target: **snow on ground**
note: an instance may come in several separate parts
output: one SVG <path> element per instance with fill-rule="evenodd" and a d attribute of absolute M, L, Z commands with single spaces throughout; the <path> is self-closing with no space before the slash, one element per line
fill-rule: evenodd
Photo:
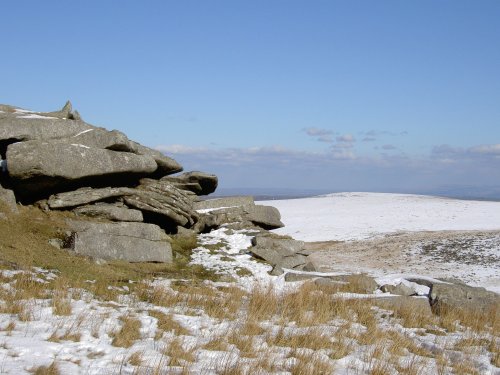
<path fill-rule="evenodd" d="M 274 232 L 290 235 L 296 239 L 318 242 L 308 244 L 318 251 L 310 257 L 321 270 L 327 272 L 363 272 L 378 277 L 390 275 L 416 275 L 456 278 L 475 286 L 481 286 L 500 293 L 500 202 L 462 200 L 428 196 L 378 193 L 337 193 L 313 198 L 261 202 L 279 208 L 285 227 Z"/>
<path fill-rule="evenodd" d="M 309 198 L 286 200 L 281 200 L 258 202 L 261 204 L 273 206 L 279 209 L 285 227 L 277 230 L 276 233 L 290 235 L 296 239 L 306 241 L 329 241 L 336 240 L 341 241 L 367 239 L 378 235 L 404 231 L 486 230 L 500 230 L 500 202 L 463 200 L 417 195 L 378 193 L 337 193 Z"/>
<path fill-rule="evenodd" d="M 242 361 L 252 368 L 256 359 L 244 358 L 232 343 L 227 350 L 205 348 L 213 339 L 240 329 L 246 322 L 238 320 L 217 319 L 200 310 L 155 306 L 126 294 L 116 302 L 98 301 L 88 293 L 75 291 L 71 300 L 72 315 L 55 316 L 49 299 L 39 299 L 27 301 L 31 319 L 22 319 L 16 314 L 0 313 L 0 374 L 28 374 L 41 365 L 47 366 L 56 361 L 62 374 L 124 374 L 151 373 L 161 367 L 164 374 L 183 373 L 182 366 L 168 366 L 170 359 L 165 351 L 180 339 L 185 349 L 193 348 L 193 363 L 184 362 L 192 374 L 220 374 L 231 361 Z M 331 273 L 378 271 L 378 284 L 402 284 L 417 287 L 404 279 L 411 273 L 426 275 L 434 262 L 446 268 L 453 264 L 453 272 L 463 275 L 467 267 L 486 267 L 488 262 L 498 264 L 500 235 L 495 233 L 477 234 L 471 239 L 460 232 L 455 237 L 418 235 L 407 241 L 408 234 L 379 235 L 403 231 L 439 230 L 500 229 L 500 203 L 463 201 L 417 196 L 361 193 L 348 193 L 316 198 L 266 202 L 280 209 L 286 227 L 277 232 L 287 233 L 298 239 L 315 240 L 365 240 L 352 242 L 359 246 L 349 255 L 348 243 L 342 243 L 344 259 L 320 257 Z M 252 231 L 221 229 L 200 236 L 200 246 L 194 250 L 192 261 L 233 279 L 229 282 L 219 282 L 218 286 L 239 286 L 248 291 L 256 283 L 272 282 L 279 293 L 301 283 L 284 283 L 283 277 L 269 276 L 270 266 L 254 259 L 248 254 Z M 474 333 L 460 332 L 438 333 L 424 332 L 392 323 L 383 329 L 397 330 L 427 350 L 437 352 L 446 350 L 456 363 L 468 359 L 481 374 L 497 374 L 499 369 L 492 362 L 491 355 L 481 347 L 473 348 L 470 356 L 454 349 L 463 340 L 484 340 Z M 335 361 L 335 374 L 366 374 L 370 372 L 369 354 L 377 348 L 372 345 L 360 345 L 353 342 L 352 352 Z M 141 337 L 128 349 L 112 345 L 113 333 L 118 331 L 122 316 L 133 316 L 141 322 Z M 164 333 L 157 338 L 158 321 L 150 314 L 150 310 L 161 311 L 189 330 L 188 334 Z M 433 374 L 438 372 L 435 360 L 409 353 L 400 357 L 401 362 L 410 364 L 418 359 L 424 364 L 422 374 Z M 281 346 L 272 350 L 276 365 L 283 369 L 294 363 L 291 353 Z M 400 244 L 397 268 L 391 262 L 390 251 L 382 256 L 380 250 L 387 248 L 387 238 Z M 346 322 L 337 321 L 319 328 L 331 337 Z M 34 269 L 36 281 L 48 280 L 56 276 L 50 271 Z M 157 279 L 151 285 L 171 289 L 171 280 Z M 269 330 L 279 335 L 280 325 L 269 321 L 262 324 Z M 131 357 L 137 353 L 142 358 L 142 369 L 132 365 Z M 291 334 L 300 334 L 305 329 L 291 324 L 285 331 Z M 253 338 L 258 348 L 266 348 L 265 335 Z M 2 278 L 12 278 L 20 271 L 2 271 Z M 329 362 L 327 352 L 321 349 L 314 353 Z M 358 324 L 352 324 L 351 330 L 363 332 L 367 329 Z M 363 256 L 368 259 L 378 259 L 380 264 L 363 263 Z M 421 287 L 418 292 L 425 297 L 429 288 Z M 346 298 L 358 298 L 362 296 L 346 294 Z M 411 272 L 413 262 L 421 265 Z M 11 288 L 14 284 L 4 283 L 3 288 Z M 449 366 L 443 373 L 452 373 Z M 388 296 L 379 291 L 378 297 Z"/>

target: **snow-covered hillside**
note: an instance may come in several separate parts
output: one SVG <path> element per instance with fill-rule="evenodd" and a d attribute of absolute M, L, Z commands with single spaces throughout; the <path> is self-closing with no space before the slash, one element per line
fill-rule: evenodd
<path fill-rule="evenodd" d="M 416 275 L 457 278 L 467 283 L 500 292 L 500 202 L 461 200 L 430 196 L 375 193 L 338 193 L 310 198 L 264 202 L 280 210 L 285 227 L 275 231 L 305 241 L 321 241 L 314 248 L 319 251 L 311 256 L 317 266 L 326 272 L 363 272 L 379 277 L 390 275 L 394 277 Z M 332 241 L 346 241 L 338 244 Z"/>
<path fill-rule="evenodd" d="M 307 241 L 356 240 L 369 238 L 377 235 L 405 231 L 481 230 L 500 230 L 500 202 L 462 200 L 430 196 L 380 193 L 338 193 L 310 198 L 259 202 L 279 208 L 285 227 L 275 232 L 290 235 L 296 239 Z"/>

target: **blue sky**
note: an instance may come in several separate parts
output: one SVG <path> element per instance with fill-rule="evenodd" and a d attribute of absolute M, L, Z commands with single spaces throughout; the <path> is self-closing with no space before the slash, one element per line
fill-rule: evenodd
<path fill-rule="evenodd" d="M 20 0 L 2 5 L 2 45 L 0 102 L 37 110 L 55 110 L 69 98 L 87 122 L 125 132 L 130 138 L 162 150 L 179 161 L 188 169 L 199 169 L 218 174 L 221 187 L 315 188 L 324 190 L 431 191 L 443 186 L 499 186 L 500 175 L 500 2 L 496 0 L 374 1 L 296 1 L 292 0 L 242 1 L 93 1 L 77 2 Z"/>

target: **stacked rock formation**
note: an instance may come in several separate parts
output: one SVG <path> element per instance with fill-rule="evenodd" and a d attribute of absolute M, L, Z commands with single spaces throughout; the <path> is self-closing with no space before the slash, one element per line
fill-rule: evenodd
<path fill-rule="evenodd" d="M 198 196 L 212 194 L 217 187 L 218 179 L 215 175 L 202 172 L 190 172 L 179 174 L 183 169 L 179 163 L 158 151 L 141 145 L 128 139 L 126 135 L 116 130 L 111 131 L 85 123 L 69 102 L 58 112 L 35 112 L 7 105 L 0 105 L 0 150 L 2 170 L 0 180 L 0 199 L 15 212 L 17 201 L 27 204 L 35 204 L 46 210 L 71 210 L 76 218 L 68 221 L 72 236 L 67 242 L 72 249 L 81 254 L 106 259 L 121 259 L 129 261 L 147 261 L 170 262 L 172 257 L 168 236 L 182 230 L 190 230 L 195 234 L 228 224 L 269 229 L 282 227 L 279 213 L 275 208 L 255 205 L 250 198 L 246 198 L 246 204 L 224 209 L 212 210 L 203 208 L 205 203 Z"/>

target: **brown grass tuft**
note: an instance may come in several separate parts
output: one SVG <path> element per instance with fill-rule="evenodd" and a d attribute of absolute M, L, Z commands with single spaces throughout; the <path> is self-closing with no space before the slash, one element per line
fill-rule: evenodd
<path fill-rule="evenodd" d="M 113 337 L 112 344 L 114 346 L 127 348 L 133 345 L 134 341 L 135 341 L 141 338 L 140 331 L 141 326 L 141 322 L 137 319 L 129 315 L 124 316 L 120 317 L 121 323 L 122 321 L 122 326 L 119 331 L 109 334 Z"/>

